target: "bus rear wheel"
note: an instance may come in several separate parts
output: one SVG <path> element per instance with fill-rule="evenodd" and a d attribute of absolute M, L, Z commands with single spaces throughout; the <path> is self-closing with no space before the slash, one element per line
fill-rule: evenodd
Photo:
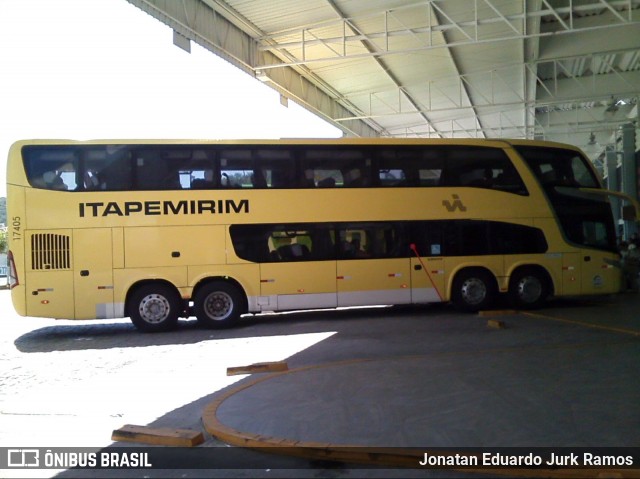
<path fill-rule="evenodd" d="M 513 307 L 520 309 L 536 309 L 542 306 L 550 292 L 549 285 L 546 275 L 539 270 L 534 268 L 524 268 L 515 272 L 511 277 L 509 284 L 508 296 Z"/>
<path fill-rule="evenodd" d="M 497 288 L 493 277 L 486 271 L 479 269 L 471 269 L 469 270 L 464 270 L 457 275 L 453 283 L 452 296 L 452 302 L 457 309 L 469 312 L 475 312 L 490 308 L 495 301 Z"/>
<path fill-rule="evenodd" d="M 204 327 L 218 329 L 231 327 L 238 321 L 243 310 L 244 298 L 242 292 L 235 286 L 229 283 L 221 281 L 216 281 L 207 284 L 198 289 L 194 298 L 194 312 L 199 323 Z"/>
<path fill-rule="evenodd" d="M 181 300 L 176 290 L 167 284 L 147 284 L 138 288 L 131 294 L 128 305 L 129 314 L 132 322 L 137 329 L 144 332 L 159 332 L 168 331 L 174 329 L 177 325 L 180 309 Z"/>

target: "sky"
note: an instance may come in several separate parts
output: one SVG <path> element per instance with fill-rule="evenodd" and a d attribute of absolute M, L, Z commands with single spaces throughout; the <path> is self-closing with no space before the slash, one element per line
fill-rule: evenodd
<path fill-rule="evenodd" d="M 291 101 L 284 107 L 277 92 L 193 42 L 190 54 L 173 45 L 172 29 L 123 0 L 0 0 L 0 196 L 6 195 L 6 158 L 9 147 L 15 140 L 40 138 L 93 139 L 133 139 L 152 138 L 203 139 L 323 137 L 332 138 L 343 136 L 340 130 Z"/>

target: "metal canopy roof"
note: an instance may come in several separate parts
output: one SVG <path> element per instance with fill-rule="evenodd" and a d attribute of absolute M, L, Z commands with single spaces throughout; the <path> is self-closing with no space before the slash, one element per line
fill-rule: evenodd
<path fill-rule="evenodd" d="M 486 137 L 541 138 L 572 143 L 582 147 L 612 143 L 619 125 L 638 120 L 638 99 L 640 95 L 640 0 L 127 0 L 174 29 L 174 41 L 185 49 L 193 40 L 226 59 L 338 126 L 349 136 L 389 136 L 447 138 Z"/>

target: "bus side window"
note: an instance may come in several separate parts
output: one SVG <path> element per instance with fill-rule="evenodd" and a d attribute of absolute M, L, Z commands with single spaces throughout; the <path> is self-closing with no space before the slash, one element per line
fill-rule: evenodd
<path fill-rule="evenodd" d="M 339 255 L 339 259 L 362 259 L 385 258 L 394 258 L 403 256 L 401 228 L 394 224 L 386 223 L 362 224 L 354 223 L 339 229 L 338 234 L 339 242 L 338 247 Z"/>
<path fill-rule="evenodd" d="M 443 237 L 444 255 L 449 256 L 477 256 L 490 254 L 491 248 L 489 244 L 488 225 L 487 221 L 463 220 L 454 220 L 444 222 L 444 232 Z"/>
<path fill-rule="evenodd" d="M 171 162 L 171 168 L 177 172 L 181 189 L 211 189 L 216 187 L 214 182 L 215 174 L 215 167 L 212 150 L 204 149 L 177 148 L 174 150 L 168 150 L 166 156 Z"/>
<path fill-rule="evenodd" d="M 431 169 L 421 168 L 418 173 L 419 175 L 419 185 L 428 187 L 435 186 L 439 186 L 442 174 L 442 168 L 433 168 Z"/>
<path fill-rule="evenodd" d="M 391 186 L 401 186 L 406 182 L 406 178 L 404 170 L 400 169 L 378 169 L 379 180 L 380 186 L 386 187 Z"/>
<path fill-rule="evenodd" d="M 349 168 L 344 174 L 344 186 L 349 187 L 356 187 L 363 186 L 364 182 L 362 172 L 359 168 Z"/>
<path fill-rule="evenodd" d="M 97 174 L 100 180 L 100 189 L 105 189 L 111 191 L 132 189 L 132 172 L 131 163 L 127 158 L 127 161 L 115 161 L 110 163 Z"/>
<path fill-rule="evenodd" d="M 331 188 L 335 187 L 337 183 L 335 178 L 338 174 L 338 172 L 321 172 L 320 175 L 324 177 L 318 181 L 317 186 L 320 188 Z M 343 181 L 339 181 L 340 184 L 343 184 Z"/>
<path fill-rule="evenodd" d="M 194 169 L 188 172 L 189 174 L 190 189 L 211 189 L 215 187 L 214 178 L 214 172 L 213 168 L 204 168 L 200 169 Z"/>
<path fill-rule="evenodd" d="M 250 261 L 262 263 L 275 262 L 312 261 L 335 260 L 334 231 L 332 225 L 328 224 L 313 225 L 305 224 L 262 224 L 258 225 L 231 225 L 230 234 L 233 246 L 238 257 Z"/>
<path fill-rule="evenodd" d="M 409 245 L 405 245 L 405 254 L 408 254 L 411 258 L 416 253 L 411 251 L 406 247 L 413 243 L 417 250 L 418 255 L 422 257 L 428 257 L 433 256 L 437 257 L 443 255 L 443 224 L 446 222 L 434 220 L 436 221 L 418 221 L 410 222 L 407 226 L 407 230 Z"/>
<path fill-rule="evenodd" d="M 77 149 L 72 147 L 52 146 L 45 147 L 35 146 L 25 146 L 23 150 L 24 163 L 29 182 L 34 187 L 53 190 L 76 190 L 81 182 L 77 177 L 79 174 L 78 168 L 79 162 L 79 157 Z"/>
<path fill-rule="evenodd" d="M 253 185 L 257 188 L 290 188 L 297 187 L 295 179 L 295 166 L 291 150 L 278 148 L 269 149 L 265 148 L 254 151 L 254 159 L 256 160 L 254 172 Z"/>
<path fill-rule="evenodd" d="M 376 171 L 378 184 L 382 187 L 404 186 L 410 183 L 409 177 L 413 169 L 412 160 L 416 155 L 415 150 L 413 154 L 409 153 L 409 158 L 407 158 L 407 151 L 400 152 L 394 149 L 384 149 L 379 152 Z"/>
<path fill-rule="evenodd" d="M 314 176 L 314 170 L 310 168 L 305 168 L 303 174 L 298 186 L 301 188 L 313 188 L 316 186 Z"/>
<path fill-rule="evenodd" d="M 179 171 L 170 159 L 168 154 L 159 149 L 145 149 L 137 152 L 135 156 L 135 176 L 137 183 L 137 188 L 141 190 L 166 190 L 181 189 L 180 178 Z"/>
<path fill-rule="evenodd" d="M 269 243 L 269 248 L 271 251 L 271 257 L 277 261 L 289 262 L 296 261 L 308 261 L 312 259 L 312 253 L 314 249 L 313 240 L 311 231 L 305 228 L 304 225 L 281 225 L 273 229 Z"/>
<path fill-rule="evenodd" d="M 528 193 L 517 171 L 504 151 L 497 148 L 449 148 L 444 177 L 445 186 L 461 186 L 494 189 L 523 195 Z"/>
<path fill-rule="evenodd" d="M 220 188 L 253 188 L 255 179 L 252 155 L 252 151 L 248 149 L 226 149 L 220 153 Z"/>
<path fill-rule="evenodd" d="M 399 147 L 392 149 L 386 149 L 381 151 L 378 157 L 378 179 L 380 186 L 401 187 L 426 187 L 439 186 L 442 174 L 444 161 L 443 150 L 439 148 L 427 149 L 423 147 Z"/>
<path fill-rule="evenodd" d="M 368 150 L 353 148 L 337 148 L 327 147 L 307 150 L 301 164 L 301 169 L 307 180 L 313 177 L 316 182 L 316 186 L 321 188 L 332 187 L 366 187 L 371 185 L 371 160 L 368 156 Z"/>
<path fill-rule="evenodd" d="M 42 178 L 45 188 L 53 190 L 75 190 L 75 172 L 71 172 L 62 170 L 46 171 L 42 176 Z M 71 173 L 73 173 L 73 177 L 72 179 Z"/>
<path fill-rule="evenodd" d="M 491 249 L 491 254 L 535 254 L 546 253 L 548 246 L 544 234 L 540 229 L 530 226 L 501 222 L 489 222 L 489 233 Z"/>
<path fill-rule="evenodd" d="M 216 176 L 215 164 L 213 154 L 210 150 L 199 149 L 193 151 L 190 161 L 179 164 L 181 183 L 183 189 L 211 189 L 216 187 L 214 179 Z"/>

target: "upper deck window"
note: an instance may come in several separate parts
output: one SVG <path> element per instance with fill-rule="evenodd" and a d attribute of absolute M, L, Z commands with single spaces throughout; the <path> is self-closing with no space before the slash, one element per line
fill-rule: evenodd
<path fill-rule="evenodd" d="M 448 154 L 442 183 L 447 186 L 462 186 L 484 188 L 505 191 L 522 195 L 526 195 L 527 191 L 522 179 L 506 154 L 502 149 L 494 148 L 451 148 Z"/>
<path fill-rule="evenodd" d="M 328 188 L 335 187 L 365 187 L 372 186 L 370 177 L 371 161 L 366 148 L 310 148 L 303 152 L 302 169 L 305 178 L 308 182 L 308 187 Z"/>
<path fill-rule="evenodd" d="M 36 188 L 72 191 L 92 191 L 236 189 L 335 188 L 470 187 L 502 191 L 522 195 L 529 193 L 506 152 L 502 148 L 455 145 L 387 145 L 379 147 L 372 145 L 308 145 L 206 145 L 140 144 L 136 145 L 30 145 L 23 148 L 24 163 L 29 183 Z M 578 161 L 570 174 L 581 179 L 590 173 Z M 543 172 L 560 168 L 554 164 L 548 165 L 542 163 L 537 167 Z"/>
<path fill-rule="evenodd" d="M 58 190 L 75 190 L 77 187 L 77 175 L 79 160 L 77 152 L 74 148 L 66 147 L 53 147 L 44 149 L 36 147 L 25 146 L 23 149 L 24 162 L 27 175 L 32 186 L 45 189 Z"/>

